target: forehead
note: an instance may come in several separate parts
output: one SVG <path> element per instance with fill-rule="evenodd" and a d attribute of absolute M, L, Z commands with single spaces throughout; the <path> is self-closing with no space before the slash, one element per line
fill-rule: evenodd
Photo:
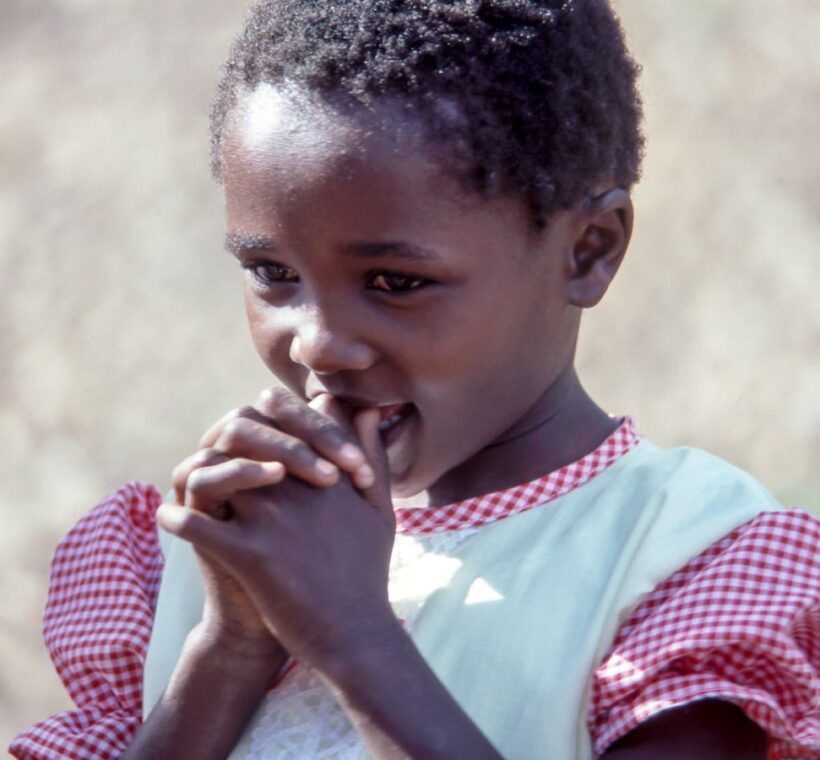
<path fill-rule="evenodd" d="M 340 153 L 347 153 L 356 146 L 358 135 L 351 120 L 334 115 L 328 106 L 322 105 L 299 91 L 263 84 L 240 96 L 232 112 L 227 128 L 227 156 L 228 160 L 239 151 L 260 161 L 274 155 L 317 166 Z"/>
<path fill-rule="evenodd" d="M 228 145 L 260 160 L 278 156 L 289 169 L 296 163 L 312 168 L 347 157 L 363 158 L 394 157 L 411 154 L 424 161 L 428 169 L 438 169 L 431 145 L 424 139 L 422 122 L 393 102 L 385 102 L 375 107 L 355 107 L 322 101 L 309 93 L 292 87 L 262 84 L 240 96 L 227 124 L 226 140 Z"/>
<path fill-rule="evenodd" d="M 241 95 L 228 120 L 223 145 L 223 175 L 229 206 L 242 195 L 247 202 L 249 194 L 281 204 L 289 196 L 306 196 L 306 190 L 331 185 L 351 191 L 357 188 L 379 186 L 383 192 L 377 200 L 379 206 L 400 195 L 409 215 L 413 208 L 422 205 L 429 211 L 433 206 L 448 213 L 497 207 L 517 225 L 525 215 L 524 205 L 516 199 L 484 199 L 442 168 L 439 149 L 426 138 L 423 121 L 400 103 L 387 101 L 369 108 L 327 103 L 297 89 L 263 84 Z"/>

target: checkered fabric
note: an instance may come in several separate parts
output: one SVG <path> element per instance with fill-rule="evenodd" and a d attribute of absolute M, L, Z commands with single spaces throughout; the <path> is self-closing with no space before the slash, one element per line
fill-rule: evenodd
<path fill-rule="evenodd" d="M 599 752 L 644 720 L 667 707 L 712 696 L 736 702 L 773 737 L 770 758 L 820 758 L 820 558 L 820 523 L 801 512 L 766 513 L 730 534 L 667 579 L 649 595 L 620 630 L 612 651 L 595 675 L 589 726 Z M 56 548 L 44 624 L 45 639 L 54 663 L 78 709 L 47 718 L 15 738 L 9 751 L 20 760 L 107 760 L 121 756 L 140 724 L 142 674 L 163 563 L 153 517 L 162 495 L 152 486 L 134 483 L 122 487 L 88 513 Z M 600 448 L 575 463 L 534 482 L 444 508 L 445 516 L 434 518 L 431 510 L 400 510 L 401 531 L 427 533 L 481 525 L 544 503 L 586 482 L 632 448 L 640 440 L 628 418 Z"/>
<path fill-rule="evenodd" d="M 769 759 L 820 758 L 820 522 L 804 512 L 793 510 L 764 513 L 720 540 L 657 587 L 642 602 L 619 631 L 612 648 L 595 675 L 589 715 L 590 728 L 598 754 L 656 712 L 702 699 L 716 698 L 735 703 L 769 735 Z"/>
<path fill-rule="evenodd" d="M 43 621 L 44 640 L 60 677 L 78 709 L 53 716 L 29 729 L 14 740 L 9 750 L 18 758 L 45 760 L 98 760 L 119 757 L 128 745 L 141 722 L 143 665 L 149 641 L 162 567 L 154 514 L 163 497 L 152 485 L 128 483 L 91 510 L 65 537 L 54 554 L 48 600 Z"/>
<path fill-rule="evenodd" d="M 481 526 L 525 511 L 553 500 L 582 485 L 606 469 L 637 445 L 641 438 L 631 418 L 625 416 L 615 431 L 595 450 L 578 460 L 547 475 L 524 484 L 440 507 L 396 509 L 397 532 L 407 534 L 429 534 Z"/>

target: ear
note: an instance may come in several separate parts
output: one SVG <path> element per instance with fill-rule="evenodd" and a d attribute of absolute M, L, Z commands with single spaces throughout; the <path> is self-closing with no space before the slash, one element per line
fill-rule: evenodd
<path fill-rule="evenodd" d="M 614 188 L 587 201 L 582 210 L 582 230 L 572 251 L 569 263 L 568 294 L 570 303 L 581 308 L 588 308 L 597 304 L 605 294 L 623 259 L 631 236 L 634 214 L 630 195 L 624 189 Z"/>

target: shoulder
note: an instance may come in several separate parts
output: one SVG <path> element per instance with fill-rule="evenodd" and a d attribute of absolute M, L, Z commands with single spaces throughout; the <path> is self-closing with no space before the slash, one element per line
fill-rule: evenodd
<path fill-rule="evenodd" d="M 650 592 L 620 628 L 612 647 L 595 673 L 589 725 L 599 752 L 661 711 L 702 700 L 717 699 L 735 703 L 770 736 L 770 744 L 785 756 L 820 750 L 820 578 L 820 521 L 801 510 L 764 511 L 709 546 Z"/>
<path fill-rule="evenodd" d="M 682 552 L 674 552 L 678 559 L 655 582 L 664 577 L 690 557 L 694 556 L 718 539 L 762 513 L 780 510 L 781 505 L 771 492 L 750 474 L 716 456 L 695 448 L 681 447 L 662 449 L 645 440 L 618 463 L 611 484 L 607 484 L 605 495 L 627 521 L 640 519 L 643 548 L 653 554 L 664 547 L 679 547 Z"/>
<path fill-rule="evenodd" d="M 753 501 L 762 507 L 775 508 L 780 505 L 769 490 L 750 474 L 717 456 L 700 449 L 686 446 L 666 448 L 659 447 L 644 438 L 635 449 L 623 458 L 621 477 L 643 480 L 654 493 L 676 498 L 696 499 L 700 503 L 724 502 L 728 500 L 740 500 Z"/>

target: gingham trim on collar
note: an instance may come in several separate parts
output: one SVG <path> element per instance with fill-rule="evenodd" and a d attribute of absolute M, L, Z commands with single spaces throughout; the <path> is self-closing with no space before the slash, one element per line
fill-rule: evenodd
<path fill-rule="evenodd" d="M 623 417 L 617 429 L 594 450 L 580 459 L 546 475 L 526 483 L 440 507 L 396 509 L 397 531 L 402 534 L 421 535 L 478 527 L 520 513 L 558 498 L 581 486 L 608 468 L 636 446 L 642 438 L 631 417 Z"/>

